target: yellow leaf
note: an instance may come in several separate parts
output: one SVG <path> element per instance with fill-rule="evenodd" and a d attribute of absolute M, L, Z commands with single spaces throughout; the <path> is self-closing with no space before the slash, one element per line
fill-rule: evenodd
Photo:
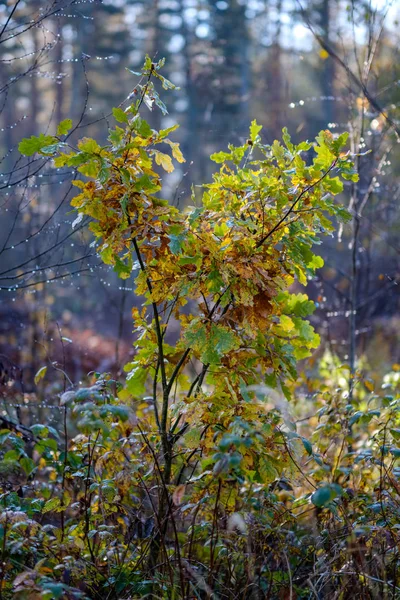
<path fill-rule="evenodd" d="M 325 60 L 329 57 L 329 53 L 324 49 L 321 49 L 319 53 L 320 59 L 321 57 L 324 61 Z"/>
<path fill-rule="evenodd" d="M 292 320 L 289 316 L 285 315 L 282 315 L 280 318 L 280 326 L 283 330 L 288 332 L 293 330 L 294 326 L 294 324 Z"/>
<path fill-rule="evenodd" d="M 71 183 L 75 186 L 81 189 L 85 189 L 85 182 L 84 182 L 80 180 L 72 180 Z"/>
<path fill-rule="evenodd" d="M 365 387 L 369 390 L 367 391 L 373 392 L 374 390 L 374 386 L 372 381 L 370 380 L 365 380 L 364 383 Z"/>
<path fill-rule="evenodd" d="M 84 550 L 85 546 L 84 541 L 80 538 L 75 538 L 74 541 L 75 544 L 79 549 Z"/>
<path fill-rule="evenodd" d="M 303 285 L 307 285 L 307 278 L 303 270 L 298 267 L 297 272 L 298 279 L 301 284 Z"/>
<path fill-rule="evenodd" d="M 366 110 L 368 109 L 369 104 L 368 100 L 364 97 L 358 97 L 356 100 L 356 104 L 357 108 L 359 111 Z"/>
<path fill-rule="evenodd" d="M 57 169 L 58 168 L 65 166 L 67 162 L 73 155 L 73 154 L 68 155 L 66 154 L 61 153 L 60 155 L 54 158 L 54 165 Z"/>
<path fill-rule="evenodd" d="M 47 366 L 42 366 L 37 372 L 34 378 L 34 381 L 36 385 L 40 382 L 41 379 L 43 379 L 47 371 Z"/>
<path fill-rule="evenodd" d="M 186 162 L 184 157 L 180 149 L 180 147 L 178 143 L 173 142 L 169 140 L 164 140 L 165 142 L 169 144 L 172 150 L 173 157 L 180 163 Z"/>
<path fill-rule="evenodd" d="M 170 156 L 155 150 L 154 152 L 155 156 L 156 163 L 161 166 L 162 166 L 165 171 L 169 173 L 173 172 L 174 169 L 171 157 Z"/>

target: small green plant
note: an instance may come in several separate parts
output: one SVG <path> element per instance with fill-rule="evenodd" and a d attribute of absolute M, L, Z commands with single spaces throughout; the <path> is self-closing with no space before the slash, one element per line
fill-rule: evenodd
<path fill-rule="evenodd" d="M 76 224 L 88 217 L 98 253 L 122 278 L 135 277 L 137 295 L 143 297 L 143 307 L 132 311 L 135 335 L 135 357 L 125 368 L 127 381 L 121 384 L 99 375 L 89 388 L 64 393 L 61 400 L 66 423 L 78 429 L 78 435 L 60 435 L 43 424 L 34 430 L 35 459 L 27 452 L 19 434 L 4 430 L 11 453 L 4 456 L 37 483 L 30 496 L 21 500 L 16 490 L 3 490 L 3 552 L 11 561 L 3 570 L 3 587 L 25 597 L 67 598 L 74 597 L 142 598 L 148 594 L 166 598 L 219 597 L 230 580 L 231 592 L 250 598 L 255 586 L 263 597 L 272 597 L 293 582 L 282 562 L 287 541 L 287 528 L 297 529 L 296 510 L 312 496 L 310 491 L 289 511 L 280 492 L 293 491 L 302 455 L 319 460 L 310 442 L 282 417 L 272 400 L 279 393 L 290 399 L 288 381 L 296 379 L 296 362 L 309 356 L 320 340 L 307 319 L 315 307 L 305 294 L 288 291 L 295 280 L 303 284 L 324 261 L 312 252 L 321 235 L 334 229 L 329 217 L 347 219 L 347 213 L 332 198 L 343 190 L 343 181 L 358 179 L 351 158 L 344 148 L 348 136 L 322 131 L 313 143 L 294 144 L 285 129 L 282 143 L 263 144 L 260 126 L 253 120 L 246 144 L 210 156 L 219 166 L 211 182 L 203 186 L 202 198 L 192 197 L 192 205 L 181 211 L 161 198 L 162 186 L 160 171 L 173 172 L 175 162 L 185 162 L 178 144 L 169 138 L 177 126 L 156 132 L 141 115 L 144 107 L 166 110 L 153 85 L 158 79 L 165 90 L 175 87 L 159 73 L 164 61 L 154 63 L 147 57 L 133 94 L 133 104 L 112 110 L 117 124 L 109 132 L 109 143 L 103 147 L 90 137 L 70 144 L 71 120 L 62 121 L 55 135 L 32 137 L 20 143 L 20 152 L 29 156 L 35 153 L 52 158 L 56 167 L 74 167 L 82 177 L 73 182 L 80 190 L 71 203 L 77 213 Z M 342 498 L 342 487 L 333 480 L 313 491 L 312 502 L 321 510 Z M 279 562 L 261 559 L 264 552 L 278 552 Z M 18 552 L 31 567 L 20 572 Z"/>

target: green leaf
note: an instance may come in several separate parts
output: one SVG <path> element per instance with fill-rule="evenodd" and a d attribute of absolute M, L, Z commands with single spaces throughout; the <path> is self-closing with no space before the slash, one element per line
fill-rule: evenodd
<path fill-rule="evenodd" d="M 400 429 L 396 428 L 392 428 L 391 430 L 390 428 L 390 432 L 395 440 L 400 440 Z"/>
<path fill-rule="evenodd" d="M 65 164 L 69 166 L 73 166 L 73 167 L 82 165 L 84 163 L 88 160 L 90 159 L 91 155 L 85 152 L 80 152 L 76 154 L 71 154 L 67 156 L 67 160 L 63 159 Z M 55 166 L 61 166 L 58 160 L 61 157 L 57 157 L 55 160 Z"/>
<path fill-rule="evenodd" d="M 166 105 L 163 103 L 158 94 L 153 87 L 152 93 L 155 103 L 161 111 L 164 116 L 169 113 L 168 112 Z"/>
<path fill-rule="evenodd" d="M 274 141 L 271 147 L 273 155 L 278 161 L 283 161 L 285 156 L 285 151 L 281 144 L 280 144 L 278 140 L 274 140 Z"/>
<path fill-rule="evenodd" d="M 120 167 L 119 171 L 123 182 L 126 186 L 129 186 L 131 182 L 131 174 L 128 169 L 124 168 L 125 167 Z"/>
<path fill-rule="evenodd" d="M 94 139 L 84 137 L 78 144 L 78 148 L 79 148 L 81 152 L 89 154 L 96 154 L 100 153 L 101 149 L 99 145 Z"/>
<path fill-rule="evenodd" d="M 129 120 L 127 115 L 124 111 L 124 110 L 118 107 L 114 107 L 112 110 L 113 115 L 116 121 L 128 124 Z"/>
<path fill-rule="evenodd" d="M 232 154 L 221 151 L 217 153 L 213 153 L 210 157 L 211 160 L 219 164 L 229 160 L 233 160 Z"/>
<path fill-rule="evenodd" d="M 345 132 L 341 134 L 333 141 L 332 146 L 332 148 L 337 155 L 339 154 L 341 150 L 346 144 L 349 136 L 349 132 Z"/>
<path fill-rule="evenodd" d="M 158 133 L 158 137 L 159 139 L 163 139 L 167 137 L 168 135 L 180 127 L 178 126 L 180 125 L 176 124 L 164 130 L 160 130 Z"/>
<path fill-rule="evenodd" d="M 42 513 L 46 513 L 54 510 L 58 507 L 60 506 L 61 502 L 60 498 L 56 497 L 51 499 L 46 502 L 42 509 Z"/>
<path fill-rule="evenodd" d="M 32 433 L 36 436 L 46 437 L 48 435 L 49 431 L 48 427 L 46 425 L 37 423 L 39 424 L 32 424 L 31 429 Z"/>
<path fill-rule="evenodd" d="M 113 145 L 118 147 L 121 143 L 123 139 L 123 137 L 125 133 L 124 129 L 121 128 L 117 126 L 116 125 L 115 129 L 110 130 L 108 138 Z"/>
<path fill-rule="evenodd" d="M 326 506 L 333 500 L 344 493 L 340 485 L 334 484 L 323 486 L 318 489 L 312 494 L 311 499 L 312 503 L 317 507 L 321 508 Z"/>
<path fill-rule="evenodd" d="M 26 156 L 31 156 L 36 153 L 40 151 L 47 146 L 57 143 L 57 139 L 52 136 L 45 136 L 43 133 L 38 136 L 32 136 L 28 138 L 23 139 L 19 144 L 18 148 L 20 153 Z"/>
<path fill-rule="evenodd" d="M 185 234 L 181 233 L 177 235 L 170 233 L 168 236 L 170 240 L 169 245 L 171 252 L 175 255 L 176 255 L 180 254 L 182 249 L 182 245 L 185 239 Z"/>
<path fill-rule="evenodd" d="M 203 256 L 199 254 L 200 255 L 190 256 L 181 256 L 178 261 L 178 265 L 196 264 L 194 265 L 198 266 L 201 264 Z"/>
<path fill-rule="evenodd" d="M 130 260 L 126 265 L 118 256 L 117 257 L 116 255 L 115 260 L 114 270 L 121 279 L 126 279 L 130 277 L 132 270 L 132 265 Z"/>
<path fill-rule="evenodd" d="M 277 377 L 276 373 L 274 371 L 270 373 L 265 375 L 265 381 L 266 385 L 274 389 L 276 388 L 278 384 Z"/>
<path fill-rule="evenodd" d="M 341 168 L 341 176 L 346 180 L 354 182 L 358 182 L 359 178 L 359 176 L 355 168 Z"/>
<path fill-rule="evenodd" d="M 143 71 L 148 71 L 152 70 L 152 61 L 151 57 L 147 54 L 145 56 L 145 60 L 144 64 L 142 68 Z"/>
<path fill-rule="evenodd" d="M 341 206 L 336 206 L 335 208 L 336 216 L 338 220 L 344 223 L 348 222 L 352 219 L 352 215 L 351 214 L 345 207 Z"/>
<path fill-rule="evenodd" d="M 258 463 L 258 469 L 257 473 L 256 480 L 265 483 L 269 483 L 275 480 L 279 475 L 277 470 L 270 460 L 264 456 L 260 455 Z"/>
<path fill-rule="evenodd" d="M 189 346 L 200 354 L 200 360 L 206 364 L 219 364 L 222 356 L 234 349 L 237 348 L 240 343 L 234 332 L 226 327 L 215 324 L 207 325 L 203 323 L 198 319 L 194 319 L 185 332 L 185 337 Z"/>
<path fill-rule="evenodd" d="M 305 347 L 295 347 L 293 350 L 293 354 L 296 359 L 297 360 L 301 360 L 310 356 L 311 356 L 311 353 L 309 349 Z"/>
<path fill-rule="evenodd" d="M 341 193 L 343 190 L 343 182 L 337 177 L 332 178 L 328 177 L 325 177 L 324 182 L 324 188 L 328 191 L 335 195 Z"/>
<path fill-rule="evenodd" d="M 34 471 L 36 467 L 35 463 L 31 458 L 27 457 L 22 457 L 19 462 L 25 473 L 28 476 Z"/>
<path fill-rule="evenodd" d="M 291 136 L 290 136 L 286 127 L 285 126 L 282 130 L 282 138 L 287 148 L 290 152 L 293 152 L 294 150 L 294 146 L 292 142 L 291 141 Z"/>
<path fill-rule="evenodd" d="M 3 446 L 5 443 L 12 435 L 11 431 L 7 429 L 4 429 L 0 430 L 0 446 Z"/>
<path fill-rule="evenodd" d="M 138 191 L 144 191 L 147 193 L 154 193 L 160 190 L 160 185 L 155 183 L 154 182 L 147 174 L 144 174 L 136 181 L 134 185 L 134 189 Z"/>
<path fill-rule="evenodd" d="M 232 146 L 234 145 L 230 145 L 228 146 L 232 153 L 232 159 L 234 163 L 234 164 L 239 165 L 248 149 L 248 145 L 237 147 Z"/>
<path fill-rule="evenodd" d="M 307 141 L 304 141 L 299 144 L 298 143 L 297 150 L 299 152 L 301 152 L 310 150 L 312 146 L 312 144 Z"/>
<path fill-rule="evenodd" d="M 320 488 L 313 493 L 311 497 L 311 500 L 314 505 L 318 507 L 323 507 L 331 501 L 331 491 L 329 487 L 325 486 Z"/>
<path fill-rule="evenodd" d="M 314 160 L 314 164 L 320 169 L 325 171 L 330 168 L 332 164 L 336 157 L 335 156 L 327 145 L 324 134 L 326 132 L 321 132 L 317 138 L 316 138 L 319 144 L 315 145 L 314 149 L 318 156 Z"/>
<path fill-rule="evenodd" d="M 58 448 L 56 440 L 55 440 L 51 438 L 46 438 L 48 439 L 41 439 L 35 446 L 36 449 L 41 452 L 45 449 L 47 448 L 56 452 Z"/>
<path fill-rule="evenodd" d="M 158 73 L 155 72 L 154 75 L 161 81 L 163 89 L 166 90 L 171 90 L 176 89 L 180 90 L 174 84 L 163 76 Z M 158 68 L 160 67 L 155 67 Z"/>
<path fill-rule="evenodd" d="M 145 384 L 147 377 L 147 372 L 145 368 L 141 365 L 132 363 L 125 366 L 124 369 L 125 371 L 134 365 L 132 369 L 129 372 L 126 379 L 127 383 L 127 388 L 130 393 L 134 396 L 141 396 L 146 392 Z"/>
<path fill-rule="evenodd" d="M 314 348 L 318 347 L 320 340 L 320 335 L 316 334 L 314 329 L 310 323 L 306 320 L 297 317 L 293 317 L 293 322 L 294 322 L 300 338 L 309 343 L 306 345 L 310 348 Z"/>
<path fill-rule="evenodd" d="M 220 357 L 227 353 L 238 346 L 239 342 L 233 332 L 227 328 L 213 324 L 211 330 L 210 338 L 210 342 L 212 345 L 212 349 L 209 348 L 209 354 L 214 356 L 214 352 Z M 206 362 L 213 362 L 206 359 L 205 363 Z"/>
<path fill-rule="evenodd" d="M 311 259 L 307 263 L 307 268 L 308 268 L 314 271 L 315 269 L 322 268 L 324 265 L 324 261 L 322 257 L 316 255 L 312 255 Z"/>
<path fill-rule="evenodd" d="M 57 135 L 65 135 L 69 132 L 72 127 L 72 120 L 70 119 L 66 119 L 62 121 L 58 124 L 57 131 Z"/>
<path fill-rule="evenodd" d="M 257 120 L 253 120 L 250 127 L 250 138 L 252 142 L 255 142 L 257 138 L 259 133 L 262 129 L 262 125 L 258 125 L 256 121 Z"/>
<path fill-rule="evenodd" d="M 98 160 L 94 158 L 88 161 L 79 167 L 78 166 L 78 171 L 87 177 L 93 178 L 96 179 L 100 171 L 100 166 Z"/>
<path fill-rule="evenodd" d="M 281 292 L 277 297 L 277 301 L 284 301 L 285 305 L 284 312 L 288 314 L 292 314 L 299 317 L 305 317 L 313 313 L 316 308 L 314 302 L 308 298 L 309 297 L 305 294 L 300 293 L 296 294 L 291 294 L 288 292 Z"/>
<path fill-rule="evenodd" d="M 113 250 L 111 246 L 107 244 L 103 248 L 100 253 L 100 256 L 103 262 L 110 265 L 114 264 L 114 254 Z"/>
<path fill-rule="evenodd" d="M 135 123 L 134 128 L 137 133 L 144 138 L 150 138 L 153 133 L 153 131 L 148 123 L 143 118 L 142 120 L 140 117 L 135 120 Z"/>
<path fill-rule="evenodd" d="M 135 71 L 132 70 L 126 67 L 126 70 L 133 74 L 133 75 L 141 77 L 139 76 L 142 76 L 142 73 Z"/>
<path fill-rule="evenodd" d="M 307 438 L 302 437 L 302 442 L 305 449 L 308 455 L 312 455 L 313 451 L 312 449 L 312 445 L 309 440 L 305 439 Z"/>

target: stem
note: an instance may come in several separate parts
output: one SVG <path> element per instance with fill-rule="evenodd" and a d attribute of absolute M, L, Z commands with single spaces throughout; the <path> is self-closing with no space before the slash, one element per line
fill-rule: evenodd
<path fill-rule="evenodd" d="M 1 556 L 0 573 L 0 600 L 3 598 L 2 589 L 3 591 L 3 584 L 5 573 L 6 561 L 5 563 L 6 547 L 7 535 L 8 515 L 5 521 L 4 526 L 3 539 Z M 6 495 L 4 495 L 4 508 L 6 511 Z"/>
<path fill-rule="evenodd" d="M 352 273 L 351 284 L 350 305 L 349 328 L 349 402 L 351 403 L 353 399 L 354 382 L 355 378 L 356 356 L 356 333 L 357 311 L 357 299 L 358 277 L 358 243 L 360 224 L 359 216 L 357 213 L 357 209 L 355 206 L 355 216 L 353 220 L 353 242 L 352 255 Z"/>
<path fill-rule="evenodd" d="M 180 370 L 185 362 L 191 350 L 190 348 L 187 348 L 178 362 L 170 378 L 169 382 L 167 386 L 168 393 L 171 391 L 173 383 L 179 374 Z"/>
<path fill-rule="evenodd" d="M 155 415 L 156 423 L 159 430 L 161 429 L 161 427 L 159 417 L 157 401 L 157 381 L 159 369 L 159 359 L 157 362 L 153 382 L 153 403 Z"/>
<path fill-rule="evenodd" d="M 158 309 L 157 304 L 153 301 L 151 301 L 152 306 L 155 324 L 155 329 L 157 340 L 159 355 L 159 361 L 161 373 L 161 377 L 163 390 L 167 389 L 167 381 L 165 369 L 163 345 L 163 339 Z M 142 258 L 138 244 L 136 238 L 132 238 L 132 243 L 134 247 L 137 258 L 142 272 L 146 273 L 146 268 Z M 146 284 L 151 296 L 153 291 L 152 284 L 150 278 L 146 274 Z M 132 225 L 129 216 L 128 221 L 129 225 Z"/>
<path fill-rule="evenodd" d="M 90 434 L 88 440 L 88 465 L 87 476 L 85 480 L 85 494 L 84 498 L 85 506 L 85 536 L 88 547 L 93 564 L 95 564 L 95 558 L 93 550 L 88 536 L 90 529 L 90 518 L 89 513 L 91 502 L 91 493 L 89 493 L 90 481 L 90 476 L 95 448 L 100 432 L 99 430 L 94 441 L 92 451 L 90 445 Z"/>
<path fill-rule="evenodd" d="M 61 500 L 61 506 L 63 506 L 63 498 L 65 490 L 66 473 L 66 469 L 68 465 L 68 459 L 67 455 L 68 447 L 68 440 L 67 417 L 67 406 L 65 406 L 63 413 L 64 444 L 64 456 L 62 472 L 62 478 L 61 491 L 62 495 Z M 65 534 L 65 513 L 64 509 L 61 513 L 61 543 L 63 543 Z"/>
<path fill-rule="evenodd" d="M 217 524 L 218 516 L 218 505 L 222 486 L 222 482 L 220 477 L 218 481 L 218 486 L 213 514 L 212 528 L 210 542 L 210 559 L 209 578 L 208 582 L 211 587 L 212 582 L 212 578 L 214 567 L 214 553 L 216 545 L 218 541 L 218 522 Z M 215 540 L 214 539 L 214 533 L 217 529 Z"/>

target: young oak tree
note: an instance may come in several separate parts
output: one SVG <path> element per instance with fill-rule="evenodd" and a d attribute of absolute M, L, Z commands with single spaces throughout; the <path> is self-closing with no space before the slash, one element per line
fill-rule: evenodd
<path fill-rule="evenodd" d="M 319 242 L 319 235 L 333 230 L 330 217 L 347 219 L 347 212 L 335 203 L 333 197 L 343 191 L 343 180 L 355 181 L 357 177 L 349 152 L 343 151 L 348 135 L 335 136 L 323 130 L 313 143 L 294 144 L 284 128 L 283 143 L 263 144 L 260 134 L 261 127 L 253 120 L 246 144 L 210 156 L 220 166 L 211 183 L 204 185 L 201 199 L 192 198 L 194 205 L 182 211 L 161 198 L 162 182 L 157 166 L 169 173 L 174 169 L 173 161 L 185 162 L 178 144 L 169 138 L 178 125 L 156 132 L 141 115 L 142 105 L 166 111 L 153 83 L 158 79 L 166 90 L 175 88 L 160 72 L 164 62 L 153 63 L 147 56 L 130 105 L 112 110 L 118 124 L 109 131 L 109 144 L 101 146 L 94 139 L 84 138 L 74 147 L 64 137 L 73 125 L 69 119 L 60 123 L 56 135 L 42 135 L 21 141 L 20 150 L 23 154 L 53 157 L 55 167 L 76 167 L 83 177 L 73 183 L 80 189 L 71 204 L 78 213 L 76 224 L 88 216 L 100 257 L 125 280 L 136 270 L 136 293 L 145 298 L 142 310 L 132 309 L 136 337 L 134 361 L 125 366 L 126 384 L 119 394 L 121 402 L 151 397 L 152 410 L 145 425 L 156 433 L 143 437 L 157 460 L 163 484 L 158 499 L 157 525 L 150 551 L 153 563 L 160 547 L 160 539 L 167 526 L 172 487 L 188 481 L 195 468 L 188 469 L 193 456 L 203 459 L 202 467 L 213 465 L 213 476 L 218 479 L 242 467 L 242 477 L 261 483 L 273 482 L 291 458 L 284 450 L 287 438 L 272 413 L 267 413 L 258 400 L 255 387 L 261 382 L 290 396 L 284 380 L 296 377 L 296 362 L 310 355 L 320 339 L 306 318 L 315 308 L 306 295 L 288 291 L 295 280 L 303 284 L 324 261 L 313 253 L 312 247 Z M 169 333 L 179 327 L 178 341 L 171 345 Z M 178 444 L 186 448 L 188 452 L 177 452 Z"/>

